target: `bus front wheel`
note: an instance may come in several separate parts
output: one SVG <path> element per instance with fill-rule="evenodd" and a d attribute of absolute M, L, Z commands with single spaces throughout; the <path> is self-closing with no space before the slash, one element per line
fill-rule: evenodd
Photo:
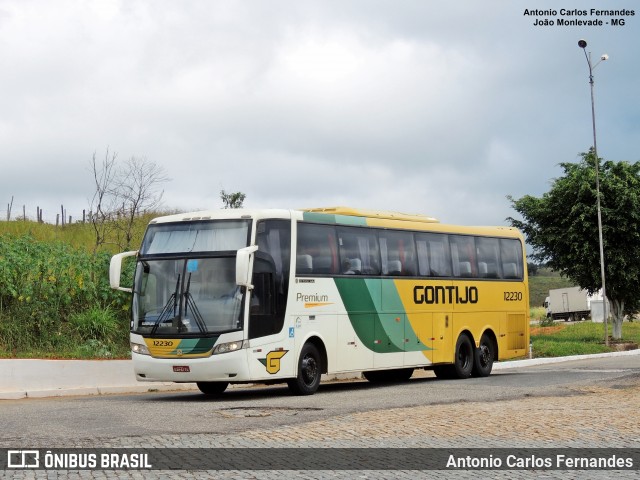
<path fill-rule="evenodd" d="M 203 393 L 207 395 L 219 395 L 223 393 L 226 389 L 228 385 L 228 382 L 196 382 L 197 386 L 199 390 Z"/>
<path fill-rule="evenodd" d="M 310 395 L 316 392 L 320 384 L 322 369 L 322 362 L 320 354 L 316 346 L 311 343 L 306 343 L 301 350 L 297 370 L 297 377 L 288 381 L 288 387 L 295 395 Z"/>

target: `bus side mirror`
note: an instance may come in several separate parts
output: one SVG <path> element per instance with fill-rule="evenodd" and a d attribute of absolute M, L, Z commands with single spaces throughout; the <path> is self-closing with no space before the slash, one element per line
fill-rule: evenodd
<path fill-rule="evenodd" d="M 126 288 L 120 286 L 120 280 L 122 265 L 122 260 L 127 257 L 137 255 L 138 251 L 130 251 L 114 255 L 111 259 L 110 264 L 109 274 L 110 284 L 111 288 L 131 293 L 133 288 Z"/>
<path fill-rule="evenodd" d="M 250 289 L 252 288 L 251 281 L 251 271 L 252 255 L 259 247 L 254 245 L 237 250 L 236 263 L 236 284 L 239 286 L 244 286 Z"/>

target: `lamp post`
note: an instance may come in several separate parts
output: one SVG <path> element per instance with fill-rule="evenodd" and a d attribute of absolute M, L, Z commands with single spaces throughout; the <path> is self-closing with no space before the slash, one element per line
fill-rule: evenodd
<path fill-rule="evenodd" d="M 603 305 L 603 313 L 605 345 L 609 346 L 608 329 L 607 302 L 605 280 L 605 271 L 604 256 L 603 237 L 601 213 L 600 191 L 599 178 L 599 159 L 597 150 L 595 114 L 594 97 L 594 80 L 593 71 L 599 63 L 608 59 L 608 55 L 602 55 L 597 63 L 593 65 L 591 59 L 591 51 L 587 54 L 586 50 L 587 42 L 583 39 L 578 40 L 578 46 L 583 49 L 589 69 L 589 79 L 591 94 L 592 128 L 593 128 L 593 147 L 595 158 L 596 186 L 597 202 L 597 217 L 598 223 L 599 245 L 600 263 L 602 287 Z"/>

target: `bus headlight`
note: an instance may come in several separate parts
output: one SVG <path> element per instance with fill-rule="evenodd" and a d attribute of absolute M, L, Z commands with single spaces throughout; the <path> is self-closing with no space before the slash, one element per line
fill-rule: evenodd
<path fill-rule="evenodd" d="M 131 351 L 138 354 L 145 355 L 150 355 L 150 353 L 146 345 L 130 342 Z"/>
<path fill-rule="evenodd" d="M 216 346 L 213 351 L 213 354 L 219 354 L 232 352 L 243 348 L 243 341 L 236 341 L 234 342 L 223 343 Z"/>

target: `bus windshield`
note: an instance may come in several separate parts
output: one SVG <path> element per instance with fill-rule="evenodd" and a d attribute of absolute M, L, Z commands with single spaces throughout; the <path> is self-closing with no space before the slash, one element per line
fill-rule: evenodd
<path fill-rule="evenodd" d="M 235 284 L 235 255 L 230 257 L 141 260 L 136 271 L 133 301 L 133 331 L 141 334 L 158 335 L 198 335 L 218 333 L 242 328 L 242 289 Z"/>
<path fill-rule="evenodd" d="M 234 251 L 247 246 L 250 222 L 246 220 L 221 220 L 217 221 L 206 221 L 171 223 L 149 225 L 140 250 L 140 256 L 197 252 L 211 252 Z"/>
<path fill-rule="evenodd" d="M 247 246 L 250 224 L 248 220 L 220 220 L 156 224 L 149 226 L 141 248 L 134 280 L 132 331 L 144 335 L 163 335 L 200 336 L 242 329 L 243 289 L 236 284 L 235 263 L 237 250 Z"/>

